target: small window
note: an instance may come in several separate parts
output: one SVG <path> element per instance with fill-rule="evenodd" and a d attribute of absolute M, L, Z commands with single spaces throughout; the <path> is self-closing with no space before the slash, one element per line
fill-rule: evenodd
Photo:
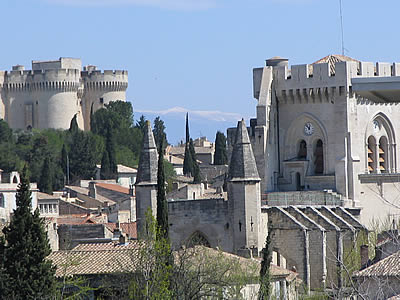
<path fill-rule="evenodd" d="M 0 193 L 0 208 L 5 208 L 5 203 L 4 194 L 2 193 Z"/>
<path fill-rule="evenodd" d="M 100 98 L 99 100 L 102 105 L 104 102 L 104 98 Z"/>

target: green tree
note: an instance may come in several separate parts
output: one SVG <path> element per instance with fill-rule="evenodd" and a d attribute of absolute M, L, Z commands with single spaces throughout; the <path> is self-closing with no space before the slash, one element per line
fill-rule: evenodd
<path fill-rule="evenodd" d="M 147 121 L 144 115 L 141 115 L 139 119 L 136 123 L 135 127 L 140 129 L 142 132 L 143 134 L 144 130 L 144 129 L 146 125 L 146 121 Z"/>
<path fill-rule="evenodd" d="M 166 193 L 168 193 L 172 191 L 173 187 L 173 182 L 177 175 L 175 170 L 172 164 L 166 160 L 164 158 L 164 166 L 165 176 L 165 180 L 167 184 L 166 189 Z"/>
<path fill-rule="evenodd" d="M 192 176 L 193 168 L 193 161 L 190 150 L 189 149 L 189 144 L 186 144 L 185 148 L 184 157 L 183 168 L 183 172 L 185 176 Z"/>
<path fill-rule="evenodd" d="M 44 161 L 43 166 L 41 172 L 40 179 L 38 185 L 40 191 L 45 193 L 50 194 L 53 192 L 53 181 L 54 173 L 52 172 L 54 168 L 52 168 L 50 158 L 51 157 L 47 156 Z"/>
<path fill-rule="evenodd" d="M 12 131 L 9 127 L 7 122 L 2 119 L 0 119 L 0 143 L 4 143 L 4 142 L 8 143 L 12 142 L 13 138 Z"/>
<path fill-rule="evenodd" d="M 158 166 L 157 181 L 157 224 L 159 228 L 160 233 L 164 239 L 168 239 L 169 230 L 168 229 L 169 224 L 168 223 L 168 205 L 166 197 L 165 188 L 165 178 L 164 163 L 164 159 L 162 153 L 162 145 L 160 145 L 159 150 Z"/>
<path fill-rule="evenodd" d="M 215 144 L 214 163 L 216 165 L 226 165 L 228 162 L 226 148 L 226 138 L 224 134 L 221 132 L 219 130 L 216 134 Z"/>
<path fill-rule="evenodd" d="M 114 139 L 111 128 L 110 127 L 107 133 L 105 149 L 103 153 L 103 155 L 101 165 L 101 175 L 102 179 L 115 179 L 117 176 L 116 150 Z"/>
<path fill-rule="evenodd" d="M 271 232 L 269 231 L 266 239 L 266 243 L 265 246 L 262 251 L 262 259 L 260 273 L 260 286 L 258 299 L 261 300 L 268 300 L 271 294 L 270 273 L 270 265 L 272 261 L 272 253 L 271 236 Z"/>
<path fill-rule="evenodd" d="M 7 277 L 7 281 L 0 286 L 0 294 L 3 299 L 42 299 L 47 297 L 54 292 L 55 280 L 55 269 L 52 265 L 51 261 L 45 260 L 51 251 L 44 223 L 44 219 L 40 218 L 38 208 L 32 214 L 31 195 L 30 187 L 26 165 L 21 175 L 21 182 L 17 190 L 16 201 L 17 207 L 9 225 L 2 230 L 5 238 L 1 240 L 0 251 L 3 263 L 3 273 L 2 277 Z"/>
<path fill-rule="evenodd" d="M 202 179 L 201 176 L 200 172 L 200 168 L 197 161 L 194 145 L 192 139 L 190 139 L 189 144 L 189 149 L 190 155 L 192 159 L 192 168 L 191 172 L 194 179 L 193 183 L 200 183 Z"/>
<path fill-rule="evenodd" d="M 71 148 L 69 158 L 70 174 L 71 182 L 81 179 L 90 179 L 94 178 L 95 174 L 96 163 L 99 163 L 101 160 L 101 156 L 104 150 L 104 146 L 102 138 L 94 135 L 89 132 L 79 131 L 72 135 Z"/>
<path fill-rule="evenodd" d="M 166 128 L 164 124 L 164 120 L 163 122 L 159 116 L 155 118 L 153 128 L 153 133 L 157 149 L 160 149 L 160 144 L 162 147 L 162 152 L 159 153 L 164 153 L 164 151 L 168 143 L 165 131 Z"/>
<path fill-rule="evenodd" d="M 101 163 L 100 175 L 101 179 L 109 179 L 112 173 L 110 167 L 109 153 L 108 152 L 106 148 L 103 152 Z"/>
<path fill-rule="evenodd" d="M 69 174 L 66 173 L 70 170 L 68 170 L 68 159 L 69 161 L 68 152 L 65 144 L 64 143 L 62 149 L 61 153 L 60 164 L 62 170 L 65 177 L 68 178 Z"/>
<path fill-rule="evenodd" d="M 77 121 L 77 115 L 76 113 L 72 119 L 71 119 L 69 131 L 72 133 L 74 133 L 79 130 L 79 127 Z"/>
<path fill-rule="evenodd" d="M 190 138 L 189 127 L 189 121 L 188 112 L 186 115 L 186 144 L 189 143 Z"/>
<path fill-rule="evenodd" d="M 134 256 L 133 260 L 137 262 L 136 273 L 129 286 L 129 291 L 130 299 L 163 300 L 173 299 L 171 289 L 170 291 L 172 269 L 171 260 L 171 248 L 169 240 L 163 237 L 163 234 L 160 233 L 160 229 L 149 208 L 146 214 L 146 231 L 141 235 L 144 246 L 139 248 L 139 251 L 131 254 Z"/>

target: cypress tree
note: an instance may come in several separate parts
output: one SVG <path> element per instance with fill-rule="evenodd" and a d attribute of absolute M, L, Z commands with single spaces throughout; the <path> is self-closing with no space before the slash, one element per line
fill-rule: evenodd
<path fill-rule="evenodd" d="M 69 131 L 73 134 L 77 132 L 79 129 L 79 127 L 77 121 L 77 115 L 76 113 L 72 119 L 71 119 Z"/>
<path fill-rule="evenodd" d="M 202 179 L 201 177 L 200 170 L 197 160 L 194 146 L 193 141 L 194 140 L 190 139 L 189 144 L 189 150 L 192 162 L 191 163 L 191 173 L 194 178 L 193 184 L 194 183 L 200 183 Z"/>
<path fill-rule="evenodd" d="M 55 276 L 55 267 L 46 258 L 51 252 L 50 246 L 45 228 L 44 219 L 40 218 L 38 208 L 32 213 L 30 184 L 29 183 L 26 165 L 21 175 L 21 182 L 18 187 L 16 198 L 16 203 L 17 207 L 9 225 L 3 229 L 4 237 L 0 242 L 0 256 L 2 254 L 3 268 L 1 277 L 8 278 L 6 282 L 0 285 L 0 294 L 3 299 L 41 299 L 46 298 L 54 292 Z"/>
<path fill-rule="evenodd" d="M 168 205 L 166 197 L 165 188 L 165 178 L 164 163 L 164 159 L 162 153 L 162 144 L 160 144 L 159 151 L 158 163 L 157 184 L 157 224 L 159 228 L 161 237 L 168 239 Z"/>
<path fill-rule="evenodd" d="M 53 192 L 53 179 L 54 175 L 53 173 L 53 169 L 51 166 L 50 156 L 47 156 L 44 161 L 42 168 L 40 177 L 39 186 L 40 191 L 45 193 L 50 194 Z"/>
<path fill-rule="evenodd" d="M 270 265 L 272 261 L 271 233 L 269 229 L 269 231 L 266 240 L 266 244 L 262 251 L 262 259 L 260 273 L 260 286 L 258 298 L 260 300 L 268 300 L 270 296 L 271 292 L 270 277 Z"/>
<path fill-rule="evenodd" d="M 62 169 L 65 176 L 67 176 L 67 170 L 68 158 L 68 154 L 65 143 L 63 145 L 61 153 L 61 157 L 60 164 Z"/>
<path fill-rule="evenodd" d="M 110 175 L 110 179 L 115 179 L 117 176 L 117 170 L 116 153 L 115 144 L 112 130 L 109 126 L 107 133 L 106 142 L 106 149 L 108 153 L 109 157 L 109 165 Z"/>
<path fill-rule="evenodd" d="M 190 139 L 189 128 L 189 126 L 188 113 L 186 115 L 186 144 L 188 144 Z"/>
<path fill-rule="evenodd" d="M 185 176 L 192 176 L 193 165 L 193 161 L 190 150 L 189 149 L 189 144 L 186 144 L 185 149 L 183 167 L 183 172 Z"/>
<path fill-rule="evenodd" d="M 101 162 L 101 168 L 100 173 L 101 179 L 110 179 L 111 173 L 112 173 L 110 167 L 109 153 L 108 152 L 106 148 L 103 153 L 102 159 Z"/>
<path fill-rule="evenodd" d="M 226 146 L 226 138 L 224 134 L 222 132 L 218 131 L 216 134 L 215 144 L 214 163 L 216 165 L 226 165 L 228 161 L 227 157 Z"/>
<path fill-rule="evenodd" d="M 96 125 L 96 123 L 95 125 L 96 121 L 93 115 L 94 115 L 93 108 L 94 103 L 91 104 L 90 117 L 90 129 L 93 133 L 94 128 L 95 130 Z"/>

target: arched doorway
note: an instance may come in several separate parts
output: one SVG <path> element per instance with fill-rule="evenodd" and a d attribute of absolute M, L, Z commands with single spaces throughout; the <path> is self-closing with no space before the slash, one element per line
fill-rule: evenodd
<path fill-rule="evenodd" d="M 197 246 L 195 245 L 200 245 L 208 247 L 212 247 L 211 246 L 209 242 L 205 236 L 201 232 L 197 231 L 190 236 L 187 242 L 187 246 L 190 247 Z"/>
<path fill-rule="evenodd" d="M 306 141 L 302 140 L 301 140 L 299 144 L 298 153 L 297 158 L 303 160 L 305 160 L 307 157 L 307 145 Z"/>

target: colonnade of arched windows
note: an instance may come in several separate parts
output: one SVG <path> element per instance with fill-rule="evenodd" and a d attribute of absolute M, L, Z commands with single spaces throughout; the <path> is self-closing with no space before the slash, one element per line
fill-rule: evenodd
<path fill-rule="evenodd" d="M 397 171 L 396 162 L 396 148 L 394 130 L 388 118 L 382 114 L 378 114 L 368 126 L 367 128 L 366 141 L 367 146 L 366 153 L 366 160 L 367 158 L 366 167 L 368 173 L 392 173 Z"/>
<path fill-rule="evenodd" d="M 367 149 L 367 155 L 368 173 L 383 173 L 390 172 L 390 168 L 393 162 L 390 151 L 388 139 L 386 136 L 381 136 L 377 142 L 375 137 L 371 135 L 368 137 L 367 144 L 368 142 Z"/>

